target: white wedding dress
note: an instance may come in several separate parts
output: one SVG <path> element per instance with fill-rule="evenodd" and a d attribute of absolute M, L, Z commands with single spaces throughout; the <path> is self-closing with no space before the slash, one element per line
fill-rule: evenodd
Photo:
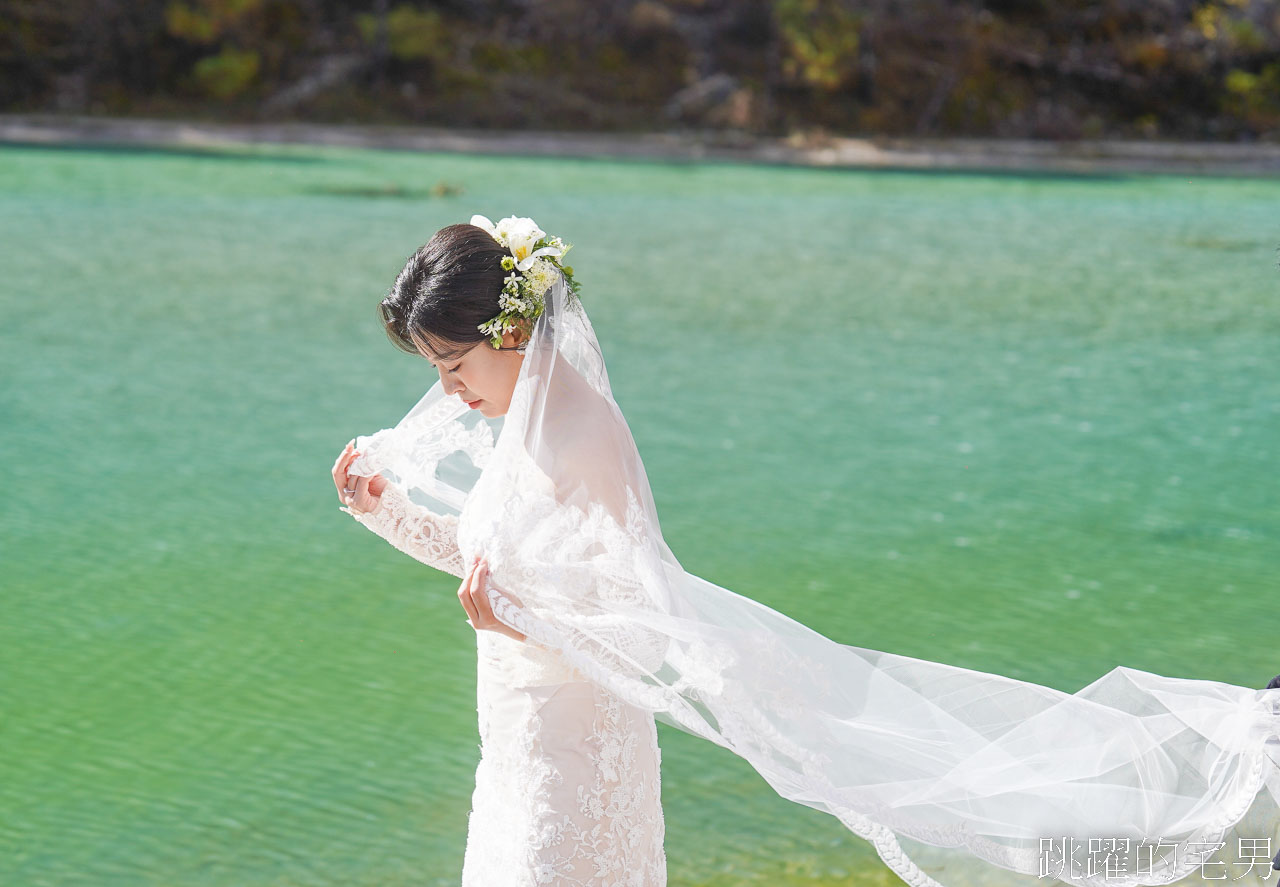
<path fill-rule="evenodd" d="M 476 773 L 462 875 L 462 887 L 523 887 L 536 884 L 569 887 L 661 887 L 666 884 L 663 817 L 660 799 L 660 757 L 654 714 L 627 703 L 565 663 L 557 651 L 530 640 L 522 642 L 494 631 L 478 630 L 477 639 L 477 706 L 481 756 Z M 457 543 L 457 516 L 437 514 L 408 498 L 396 484 L 387 483 L 379 510 L 367 515 L 341 509 L 400 550 L 426 564 L 461 578 L 467 571 Z"/>

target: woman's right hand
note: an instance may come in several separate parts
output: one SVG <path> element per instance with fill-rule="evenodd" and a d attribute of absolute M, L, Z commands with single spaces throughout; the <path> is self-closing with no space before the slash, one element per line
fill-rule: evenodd
<path fill-rule="evenodd" d="M 489 581 L 487 562 L 477 555 L 472 560 L 469 570 L 463 578 L 458 591 L 458 597 L 468 615 L 467 623 L 477 630 L 492 630 L 520 641 L 527 641 L 526 635 L 498 620 L 492 610 L 485 588 Z M 501 593 L 517 606 L 521 606 L 520 600 L 508 592 Z"/>
<path fill-rule="evenodd" d="M 367 513 L 376 512 L 381 504 L 381 496 L 389 480 L 384 475 L 361 476 L 348 474 L 348 469 L 351 463 L 359 454 L 354 448 L 354 439 L 346 445 L 334 464 L 332 473 L 341 503 L 356 512 Z M 353 489 L 354 493 L 346 492 Z"/>

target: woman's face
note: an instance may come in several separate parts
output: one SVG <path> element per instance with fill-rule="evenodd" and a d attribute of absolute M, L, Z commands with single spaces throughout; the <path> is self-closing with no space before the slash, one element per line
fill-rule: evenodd
<path fill-rule="evenodd" d="M 449 395 L 456 395 L 465 402 L 472 403 L 487 419 L 506 415 L 524 356 L 520 351 L 506 349 L 513 348 L 521 340 L 516 333 L 508 332 L 502 336 L 503 351 L 495 350 L 488 341 L 479 342 L 459 357 L 449 360 L 439 361 L 420 345 L 419 351 L 438 371 L 444 391 Z"/>

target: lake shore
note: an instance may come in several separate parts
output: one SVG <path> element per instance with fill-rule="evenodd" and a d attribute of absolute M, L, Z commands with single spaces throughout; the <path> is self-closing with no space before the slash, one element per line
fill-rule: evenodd
<path fill-rule="evenodd" d="M 191 148 L 216 148 L 247 144 L 304 144 L 484 154 L 676 161 L 729 161 L 815 167 L 975 171 L 1099 175 L 1133 173 L 1280 176 L 1280 144 L 1085 140 L 1069 142 L 991 139 L 957 139 L 853 138 L 816 133 L 776 139 L 742 132 L 706 130 L 632 133 L 457 129 L 421 126 L 295 123 L 230 123 L 206 121 L 41 114 L 4 114 L 0 116 L 0 143 L 34 145 L 121 145 Z"/>

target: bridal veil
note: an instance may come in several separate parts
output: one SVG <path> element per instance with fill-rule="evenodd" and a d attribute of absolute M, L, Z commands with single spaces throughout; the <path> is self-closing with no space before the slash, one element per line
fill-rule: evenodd
<path fill-rule="evenodd" d="M 611 390 L 599 344 L 581 303 L 560 274 L 532 331 L 507 415 L 489 420 L 435 384 L 396 426 L 357 439 L 356 474 L 383 473 L 423 506 L 459 517 L 458 540 L 463 556 L 484 555 L 489 564 L 493 610 L 501 621 L 559 652 L 570 665 L 667 724 L 709 740 L 745 758 L 784 798 L 830 813 L 873 846 L 885 863 L 911 887 L 1028 884 L 1047 877 L 1092 887 L 1167 884 L 1185 879 L 1265 883 L 1280 835 L 1280 693 L 1117 667 L 1074 694 L 1011 678 L 840 643 L 756 601 L 685 571 L 664 541 L 644 465 Z"/>

